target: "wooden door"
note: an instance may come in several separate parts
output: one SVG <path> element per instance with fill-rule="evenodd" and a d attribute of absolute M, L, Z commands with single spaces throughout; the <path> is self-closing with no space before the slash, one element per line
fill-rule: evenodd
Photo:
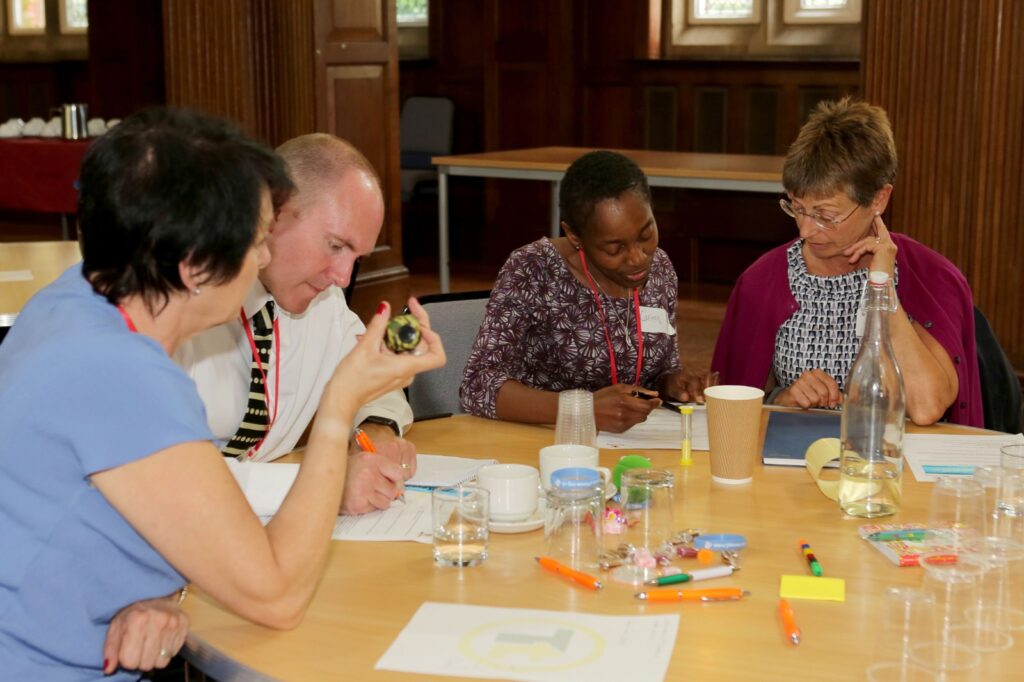
<path fill-rule="evenodd" d="M 365 284 L 403 276 L 408 273 L 401 259 L 401 213 L 399 179 L 399 159 L 398 46 L 394 0 L 314 0 L 314 35 L 317 129 L 346 139 L 363 152 L 380 175 L 385 202 L 385 220 L 375 251 L 362 260 L 359 276 L 360 289 Z"/>

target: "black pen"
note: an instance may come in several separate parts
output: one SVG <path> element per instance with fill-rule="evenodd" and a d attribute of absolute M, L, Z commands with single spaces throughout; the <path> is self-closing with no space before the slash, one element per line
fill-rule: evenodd
<path fill-rule="evenodd" d="M 639 398 L 643 400 L 651 400 L 659 398 L 657 395 L 653 395 L 635 390 L 630 393 L 631 396 Z"/>

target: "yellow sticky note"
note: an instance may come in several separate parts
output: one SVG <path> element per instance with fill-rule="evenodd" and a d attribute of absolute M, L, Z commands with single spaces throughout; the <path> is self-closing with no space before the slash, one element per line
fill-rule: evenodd
<path fill-rule="evenodd" d="M 807 576 L 803 575 L 782 575 L 780 583 L 780 597 L 786 598 L 835 601 L 845 602 L 845 580 L 840 578 Z"/>

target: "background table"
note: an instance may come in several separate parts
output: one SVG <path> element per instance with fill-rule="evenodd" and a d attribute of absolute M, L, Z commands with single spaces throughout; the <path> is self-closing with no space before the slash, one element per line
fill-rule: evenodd
<path fill-rule="evenodd" d="M 78 190 L 75 186 L 81 161 L 91 140 L 73 140 L 38 138 L 0 139 L 0 194 L 0 208 L 33 212 L 61 214 L 63 235 L 66 240 L 69 236 L 67 216 L 77 213 Z"/>
<path fill-rule="evenodd" d="M 16 242 L 0 243 L 0 329 L 11 326 L 25 303 L 38 291 L 53 281 L 71 265 L 81 260 L 81 251 L 77 241 L 58 241 L 54 242 Z"/>
<path fill-rule="evenodd" d="M 560 235 L 558 199 L 560 182 L 568 166 L 580 156 L 595 149 L 571 147 L 545 147 L 518 150 L 462 155 L 433 157 L 431 162 L 438 167 L 439 199 L 439 259 L 441 292 L 446 293 L 450 290 L 448 203 L 447 180 L 449 175 L 458 176 L 550 181 L 551 185 L 550 233 L 553 238 Z M 776 193 L 782 193 L 781 175 L 784 157 L 748 155 L 670 152 L 638 150 L 617 150 L 637 163 L 647 176 L 650 186 Z"/>
<path fill-rule="evenodd" d="M 732 603 L 651 605 L 633 599 L 634 588 L 607 580 L 605 589 L 595 594 L 538 568 L 533 558 L 544 550 L 543 530 L 517 535 L 491 534 L 488 560 L 481 566 L 462 570 L 434 567 L 429 545 L 408 542 L 392 543 L 332 542 L 323 580 L 301 625 L 293 631 L 278 632 L 255 626 L 220 609 L 196 589 L 185 603 L 193 624 L 184 655 L 220 680 L 274 678 L 284 680 L 422 680 L 426 677 L 374 669 L 375 664 L 424 601 L 616 615 L 678 614 L 682 617 L 666 680 L 861 680 L 875 645 L 880 592 L 888 585 L 920 585 L 920 568 L 897 568 L 855 534 L 863 520 L 843 518 L 836 505 L 822 495 L 803 468 L 756 466 L 752 485 L 724 486 L 711 483 L 706 454 L 696 452 L 694 466 L 680 469 L 676 451 L 646 451 L 655 464 L 676 473 L 675 526 L 745 534 L 748 541 L 741 572 L 700 586 L 738 586 L 751 590 L 751 597 Z M 421 451 L 537 464 L 537 451 L 553 439 L 552 428 L 488 421 L 465 415 L 415 424 L 410 436 Z M 827 576 L 846 578 L 846 603 L 792 601 L 804 638 L 799 648 L 786 645 L 777 614 L 779 575 L 809 573 L 796 543 L 803 536 L 812 544 Z M 908 469 L 904 481 L 904 512 L 885 522 L 925 520 L 931 487 L 915 481 Z M 987 659 L 984 679 L 1011 679 L 1007 672 L 1024 665 L 1024 640 L 1009 652 Z M 600 464 L 611 467 L 624 451 L 603 450 Z M 957 429 L 941 426 L 928 432 Z"/>

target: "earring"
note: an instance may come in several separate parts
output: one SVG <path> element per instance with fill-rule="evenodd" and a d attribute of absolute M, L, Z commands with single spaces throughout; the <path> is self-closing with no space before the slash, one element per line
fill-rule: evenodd
<path fill-rule="evenodd" d="M 199 296 L 201 293 L 201 289 L 200 287 L 196 287 L 193 291 L 193 293 L 195 296 Z"/>
<path fill-rule="evenodd" d="M 874 211 L 874 216 L 877 217 L 881 214 L 880 213 L 879 211 Z"/>

